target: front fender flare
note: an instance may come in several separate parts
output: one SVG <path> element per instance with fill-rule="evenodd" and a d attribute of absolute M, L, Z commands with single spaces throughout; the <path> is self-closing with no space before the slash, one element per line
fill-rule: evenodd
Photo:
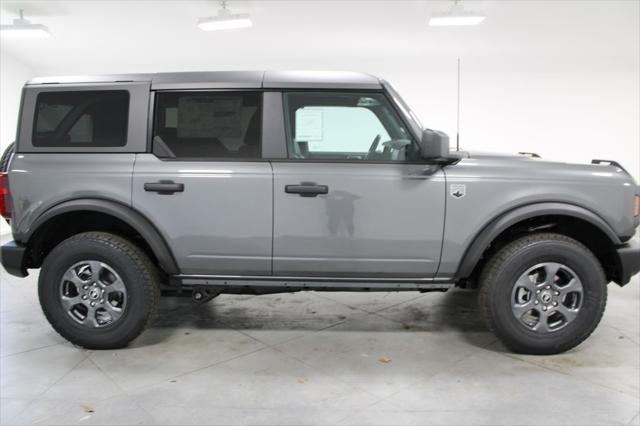
<path fill-rule="evenodd" d="M 46 211 L 37 218 L 25 233 L 13 235 L 17 241 L 27 244 L 30 240 L 46 222 L 62 214 L 77 211 L 90 211 L 108 214 L 126 223 L 139 233 L 149 246 L 157 259 L 161 268 L 168 274 L 179 274 L 179 269 L 172 253 L 164 238 L 150 221 L 141 214 L 130 207 L 114 201 L 99 199 L 75 199 L 58 204 Z"/>
<path fill-rule="evenodd" d="M 521 206 L 502 214 L 494 219 L 478 233 L 465 252 L 455 277 L 459 279 L 469 278 L 484 252 L 495 238 L 512 225 L 524 220 L 539 216 L 556 215 L 572 217 L 583 220 L 598 228 L 610 239 L 613 245 L 619 245 L 623 243 L 613 230 L 600 216 L 585 208 L 571 204 L 556 202 L 545 202 Z"/>

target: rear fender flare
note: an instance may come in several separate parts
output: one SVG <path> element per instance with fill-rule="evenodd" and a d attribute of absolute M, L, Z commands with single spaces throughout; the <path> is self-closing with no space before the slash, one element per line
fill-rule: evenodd
<path fill-rule="evenodd" d="M 149 246 L 157 259 L 161 268 L 168 274 L 179 274 L 179 269 L 170 248 L 156 227 L 144 216 L 130 207 L 117 202 L 99 199 L 77 199 L 58 204 L 46 211 L 38 217 L 25 233 L 20 235 L 15 235 L 16 240 L 28 244 L 32 237 L 38 233 L 42 226 L 52 219 L 62 214 L 79 211 L 89 211 L 107 214 L 116 218 L 126 223 L 139 233 Z"/>

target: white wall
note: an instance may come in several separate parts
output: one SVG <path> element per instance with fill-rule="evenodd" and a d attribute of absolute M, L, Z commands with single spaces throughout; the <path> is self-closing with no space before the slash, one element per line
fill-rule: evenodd
<path fill-rule="evenodd" d="M 569 162 L 589 162 L 595 158 L 618 160 L 640 183 L 640 78 L 638 72 L 627 71 L 579 69 L 555 72 L 552 67 L 534 71 L 502 69 L 473 71 L 474 63 L 463 63 L 462 84 L 461 149 L 506 152 L 528 151 L 540 154 L 543 158 Z M 446 131 L 455 146 L 456 86 L 454 62 L 449 73 L 388 73 L 388 77 L 420 117 L 424 125 Z"/>
<path fill-rule="evenodd" d="M 229 2 L 236 11 L 252 13 L 253 28 L 223 32 L 202 32 L 194 25 L 198 17 L 215 14 L 216 2 L 162 1 L 105 2 L 53 1 L 31 5 L 33 20 L 49 25 L 53 35 L 50 39 L 20 43 L 1 41 L 3 49 L 44 74 L 66 74 L 243 69 L 329 69 L 367 71 L 390 80 L 428 127 L 445 130 L 455 142 L 456 87 L 456 57 L 462 57 L 462 148 L 495 151 L 534 151 L 546 158 L 564 161 L 586 162 L 594 158 L 617 159 L 640 180 L 640 1 L 502 1 L 465 1 L 467 8 L 485 10 L 488 19 L 478 27 L 460 28 L 428 27 L 429 14 L 449 7 L 447 2 L 393 1 L 300 1 Z M 10 124 L 2 129 L 2 143 L 13 139 L 13 117 L 19 104 L 14 89 L 4 91 L 6 73 L 11 81 L 28 79 L 30 71 L 12 61 L 6 64 L 3 55 L 1 104 Z M 12 16 L 5 12 L 4 23 Z"/>
<path fill-rule="evenodd" d="M 25 82 L 34 76 L 32 69 L 1 49 L 0 52 L 0 152 L 4 152 L 4 150 L 8 144 L 15 140 L 21 90 Z"/>

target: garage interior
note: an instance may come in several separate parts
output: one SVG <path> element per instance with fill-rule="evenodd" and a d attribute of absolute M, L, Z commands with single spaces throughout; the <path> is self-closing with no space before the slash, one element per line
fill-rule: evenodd
<path fill-rule="evenodd" d="M 482 320 L 474 291 L 458 289 L 435 293 L 400 292 L 396 293 L 304 292 L 256 296 L 222 295 L 203 305 L 186 298 L 163 298 L 155 322 L 125 350 L 92 351 L 75 347 L 56 334 L 40 311 L 37 288 L 38 270 L 21 280 L 0 269 L 0 424 L 66 424 L 421 425 L 425 424 L 534 425 L 640 425 L 640 275 L 623 288 L 610 283 L 607 308 L 599 327 L 589 339 L 564 355 L 528 356 L 511 353 L 494 337 Z M 1 1 L 0 22 L 4 26 L 21 17 L 46 28 L 48 37 L 33 39 L 0 38 L 0 151 L 14 140 L 22 85 L 38 76 L 149 72 L 287 69 L 364 71 L 391 81 L 426 127 L 443 130 L 454 140 L 459 127 L 461 149 L 503 152 L 534 152 L 546 159 L 587 164 L 594 158 L 616 159 L 640 182 L 640 2 L 634 1 L 405 1 L 218 1 Z M 472 26 L 434 26 L 429 20 L 460 6 L 485 19 Z M 224 7 L 250 21 L 247 27 L 209 32 L 207 19 Z M 12 240 L 9 225 L 1 221 L 0 244 Z"/>

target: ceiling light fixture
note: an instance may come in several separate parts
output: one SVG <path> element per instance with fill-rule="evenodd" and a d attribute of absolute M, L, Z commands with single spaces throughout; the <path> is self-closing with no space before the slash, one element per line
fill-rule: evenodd
<path fill-rule="evenodd" d="M 480 24 L 485 18 L 483 14 L 465 11 L 461 4 L 459 4 L 459 0 L 454 0 L 452 8 L 448 12 L 432 16 L 429 21 L 429 26 L 468 26 Z"/>
<path fill-rule="evenodd" d="M 231 29 L 251 27 L 252 26 L 252 22 L 248 14 L 233 14 L 226 6 L 226 1 L 221 1 L 221 8 L 218 12 L 217 16 L 214 17 L 200 18 L 198 22 L 198 27 L 204 31 L 210 31 Z"/>
<path fill-rule="evenodd" d="M 46 26 L 39 24 L 32 24 L 31 22 L 24 18 L 22 8 L 19 12 L 20 17 L 13 20 L 13 24 L 5 25 L 0 25 L 0 36 L 8 38 L 21 38 L 26 39 L 45 38 L 51 36 L 51 34 Z"/>

